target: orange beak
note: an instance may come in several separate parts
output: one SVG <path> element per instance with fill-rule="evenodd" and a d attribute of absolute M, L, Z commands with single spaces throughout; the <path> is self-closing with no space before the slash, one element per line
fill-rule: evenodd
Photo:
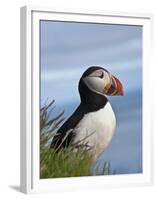
<path fill-rule="evenodd" d="M 105 93 L 110 96 L 117 96 L 118 95 L 123 96 L 123 87 L 121 83 L 116 77 L 112 75 L 111 78 L 111 82 L 107 85 L 105 87 Z"/>

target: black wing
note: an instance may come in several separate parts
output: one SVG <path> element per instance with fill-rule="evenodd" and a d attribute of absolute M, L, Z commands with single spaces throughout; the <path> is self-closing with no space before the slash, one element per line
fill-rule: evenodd
<path fill-rule="evenodd" d="M 76 110 L 65 123 L 61 126 L 57 132 L 57 133 L 54 137 L 51 144 L 51 148 L 57 148 L 57 149 L 65 147 L 69 145 L 73 139 L 74 135 L 73 129 L 74 129 L 79 122 L 88 111 L 86 107 L 82 104 L 80 104 L 80 105 Z M 67 134 L 69 135 L 66 135 Z"/>

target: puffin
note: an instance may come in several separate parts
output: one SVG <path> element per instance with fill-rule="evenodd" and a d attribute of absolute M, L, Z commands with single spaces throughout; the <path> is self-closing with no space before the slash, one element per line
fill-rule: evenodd
<path fill-rule="evenodd" d="M 91 152 L 92 160 L 97 160 L 98 158 L 106 149 L 110 143 L 114 134 L 116 126 L 116 119 L 115 114 L 107 96 L 112 96 L 123 95 L 123 87 L 119 79 L 115 76 L 111 74 L 108 70 L 102 67 L 98 66 L 91 66 L 83 73 L 79 81 L 78 88 L 79 93 L 80 97 L 80 103 L 78 107 L 59 129 L 52 139 L 51 143 L 50 148 L 54 148 L 57 150 L 68 147 L 68 146 L 72 145 L 76 148 L 82 147 L 87 149 L 87 151 Z"/>

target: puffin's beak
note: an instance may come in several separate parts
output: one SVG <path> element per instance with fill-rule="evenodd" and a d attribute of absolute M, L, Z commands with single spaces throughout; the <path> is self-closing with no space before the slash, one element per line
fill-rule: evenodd
<path fill-rule="evenodd" d="M 104 89 L 105 89 L 105 93 L 110 96 L 117 96 L 118 95 L 123 96 L 123 87 L 121 83 L 116 77 L 112 75 L 111 78 L 111 82 L 110 83 L 106 85 Z"/>

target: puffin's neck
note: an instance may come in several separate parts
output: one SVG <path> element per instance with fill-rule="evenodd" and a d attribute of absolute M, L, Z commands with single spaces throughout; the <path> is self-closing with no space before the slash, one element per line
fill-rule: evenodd
<path fill-rule="evenodd" d="M 100 94 L 94 92 L 89 89 L 83 81 L 81 77 L 79 84 L 79 91 L 81 100 L 81 104 L 85 106 L 86 106 L 87 109 L 91 112 L 96 111 L 104 107 L 108 101 L 108 99 L 104 96 Z"/>

